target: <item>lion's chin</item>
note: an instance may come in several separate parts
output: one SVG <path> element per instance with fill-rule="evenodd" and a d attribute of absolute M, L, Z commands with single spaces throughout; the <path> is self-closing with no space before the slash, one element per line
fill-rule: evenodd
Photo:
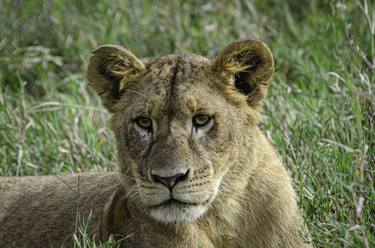
<path fill-rule="evenodd" d="M 172 203 L 167 205 L 163 205 L 150 209 L 150 215 L 155 219 L 161 222 L 167 223 L 176 222 L 190 222 L 194 221 L 200 217 L 206 212 L 207 208 L 207 207 L 202 205 L 182 206 L 179 204 Z"/>

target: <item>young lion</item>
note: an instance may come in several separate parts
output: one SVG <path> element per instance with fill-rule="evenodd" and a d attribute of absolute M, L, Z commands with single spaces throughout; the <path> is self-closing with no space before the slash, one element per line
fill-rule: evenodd
<path fill-rule="evenodd" d="M 264 43 L 256 40 L 246 40 L 230 44 L 213 60 L 191 54 L 175 54 L 162 57 L 145 65 L 131 53 L 122 47 L 109 45 L 98 48 L 91 57 L 88 68 L 88 78 L 91 85 L 100 96 L 105 107 L 113 114 L 111 124 L 116 137 L 121 174 L 111 173 L 90 173 L 58 177 L 0 177 L 0 247 L 58 247 L 68 235 L 75 231 L 77 209 L 83 217 L 93 212 L 91 223 L 93 228 L 100 228 L 100 237 L 105 240 L 110 234 L 119 234 L 125 237 L 123 244 L 125 248 L 140 247 L 220 248 L 229 247 L 312 247 L 303 239 L 304 227 L 297 208 L 296 197 L 291 185 L 291 181 L 274 150 L 257 127 L 260 117 L 259 112 L 265 97 L 268 85 L 274 71 L 273 59 L 270 51 Z M 99 211 L 105 203 L 99 225 Z"/>
<path fill-rule="evenodd" d="M 131 179 L 124 182 L 112 196 L 104 208 L 100 228 L 101 236 L 104 240 L 110 234 L 121 234 L 127 237 L 124 241 L 124 247 L 278 247 L 313 247 L 304 240 L 304 225 L 297 208 L 296 196 L 291 185 L 291 181 L 277 154 L 258 128 L 260 112 L 274 68 L 272 54 L 265 44 L 257 40 L 245 40 L 230 44 L 213 61 L 194 54 L 173 54 L 156 59 L 145 65 L 130 52 L 120 46 L 106 45 L 94 51 L 88 66 L 88 80 L 100 97 L 104 105 L 112 114 L 111 125 L 116 137 L 119 163 L 122 173 Z"/>

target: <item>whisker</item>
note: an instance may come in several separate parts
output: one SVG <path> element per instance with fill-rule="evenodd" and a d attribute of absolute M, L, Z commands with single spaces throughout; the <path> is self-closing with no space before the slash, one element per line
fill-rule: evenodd
<path fill-rule="evenodd" d="M 136 181 L 141 179 L 133 177 L 132 177 L 125 174 L 121 174 L 121 176 L 129 179 L 135 180 Z"/>

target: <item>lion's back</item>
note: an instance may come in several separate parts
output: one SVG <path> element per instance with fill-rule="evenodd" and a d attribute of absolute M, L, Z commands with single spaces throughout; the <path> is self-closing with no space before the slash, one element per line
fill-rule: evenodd
<path fill-rule="evenodd" d="M 0 178 L 0 247 L 60 247 L 63 242 L 76 231 L 76 219 L 79 215 L 79 224 L 83 224 L 83 219 L 88 217 L 92 212 L 90 223 L 94 224 L 98 222 L 98 217 L 102 207 L 117 185 L 118 181 L 118 177 L 116 173 L 106 173 L 102 174 L 92 173 L 63 176 L 31 177 L 6 177 Z"/>

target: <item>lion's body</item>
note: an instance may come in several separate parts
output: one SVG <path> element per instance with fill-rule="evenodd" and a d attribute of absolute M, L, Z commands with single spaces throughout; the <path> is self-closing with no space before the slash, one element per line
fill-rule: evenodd
<path fill-rule="evenodd" d="M 0 177 L 0 247 L 5 248 L 12 247 L 19 248 L 28 247 L 32 248 L 41 247 L 60 247 L 68 236 L 76 232 L 76 221 L 78 212 L 80 217 L 77 227 L 82 225 L 83 219 L 87 219 L 92 211 L 90 223 L 93 227 L 91 231 L 96 232 L 95 227 L 97 227 L 101 209 L 115 189 L 120 181 L 120 177 L 118 173 L 83 173 L 82 174 L 55 176 L 27 177 Z"/>
<path fill-rule="evenodd" d="M 202 219 L 192 223 L 183 223 L 165 224 L 151 218 L 140 211 L 138 207 L 124 197 L 128 191 L 125 186 L 120 187 L 107 204 L 101 222 L 101 234 L 104 238 L 114 233 L 129 237 L 124 241 L 124 247 L 129 248 L 143 247 L 168 248 L 176 247 L 183 248 L 197 247 L 214 248 L 238 248 L 242 247 L 261 248 L 286 247 L 295 248 L 312 247 L 303 239 L 308 236 L 298 211 L 294 192 L 290 179 L 281 163 L 279 158 L 263 135 L 258 129 L 255 143 L 258 148 L 253 154 L 257 159 L 257 169 L 247 177 L 238 173 L 233 173 L 233 177 L 225 178 L 232 181 L 230 189 L 222 189 L 224 194 L 216 198 Z M 233 171 L 241 171 L 244 164 L 234 166 Z M 244 158 L 243 163 L 248 159 Z"/>

